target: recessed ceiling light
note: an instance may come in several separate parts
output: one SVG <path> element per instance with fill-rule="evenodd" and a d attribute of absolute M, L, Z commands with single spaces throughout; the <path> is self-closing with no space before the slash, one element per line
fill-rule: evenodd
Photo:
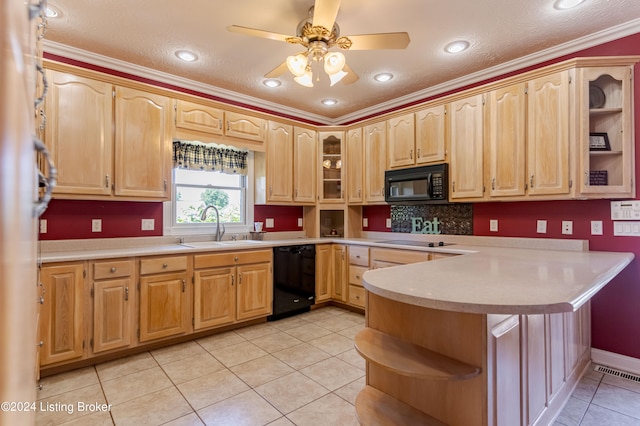
<path fill-rule="evenodd" d="M 469 47 L 469 42 L 463 40 L 460 40 L 452 42 L 445 46 L 445 51 L 449 53 L 457 53 L 461 52 L 465 50 Z"/>
<path fill-rule="evenodd" d="M 282 83 L 278 80 L 274 79 L 267 79 L 263 81 L 263 84 L 267 86 L 268 87 L 274 88 L 280 86 L 281 84 Z"/>
<path fill-rule="evenodd" d="M 561 10 L 568 9 L 575 7 L 584 2 L 586 0 L 556 0 L 554 4 L 554 8 Z"/>
<path fill-rule="evenodd" d="M 338 103 L 337 100 L 333 99 L 325 99 L 321 101 L 322 103 L 323 104 L 327 106 L 332 106 L 337 104 Z"/>
<path fill-rule="evenodd" d="M 186 50 L 180 50 L 175 52 L 175 55 L 180 59 L 186 62 L 192 62 L 196 60 L 197 60 L 198 56 L 194 53 Z"/>
<path fill-rule="evenodd" d="M 382 73 L 375 75 L 374 78 L 377 81 L 381 82 L 385 82 L 390 80 L 394 77 L 393 74 L 389 73 Z"/>
<path fill-rule="evenodd" d="M 59 11 L 51 6 L 47 6 L 45 10 L 45 14 L 47 18 L 54 18 L 59 16 L 60 15 Z"/>

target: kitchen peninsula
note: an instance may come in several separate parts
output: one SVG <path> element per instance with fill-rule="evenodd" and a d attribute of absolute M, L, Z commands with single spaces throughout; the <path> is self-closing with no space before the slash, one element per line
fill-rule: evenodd
<path fill-rule="evenodd" d="M 634 254 L 495 247 L 482 247 L 461 256 L 366 272 L 362 282 L 367 292 L 367 327 L 356 338 L 356 348 L 367 361 L 367 387 L 359 394 L 356 406 L 360 420 L 365 424 L 428 424 L 479 425 L 550 424 L 560 411 L 590 361 L 590 299 L 632 261 Z"/>

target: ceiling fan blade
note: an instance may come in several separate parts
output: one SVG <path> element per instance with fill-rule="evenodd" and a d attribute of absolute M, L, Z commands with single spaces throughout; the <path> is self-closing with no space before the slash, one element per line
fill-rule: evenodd
<path fill-rule="evenodd" d="M 235 25 L 231 25 L 227 27 L 227 31 L 234 32 L 244 34 L 252 36 L 270 39 L 278 41 L 286 42 L 286 39 L 290 38 L 295 36 L 293 36 L 275 33 L 257 29 Z"/>
<path fill-rule="evenodd" d="M 345 36 L 353 43 L 349 49 L 350 50 L 360 50 L 405 49 L 408 45 L 410 41 L 408 33 L 404 32 L 398 32 L 396 33 L 382 33 L 376 34 Z"/>
<path fill-rule="evenodd" d="M 321 26 L 331 31 L 335 22 L 340 5 L 341 0 L 316 0 L 314 8 L 312 26 Z"/>
<path fill-rule="evenodd" d="M 341 81 L 343 84 L 348 85 L 353 83 L 359 79 L 359 77 L 349 66 L 345 64 L 345 65 L 342 70 L 348 73 Z"/>
<path fill-rule="evenodd" d="M 276 78 L 280 76 L 285 73 L 288 69 L 287 65 L 285 61 L 272 70 L 266 74 L 265 73 L 265 78 Z"/>

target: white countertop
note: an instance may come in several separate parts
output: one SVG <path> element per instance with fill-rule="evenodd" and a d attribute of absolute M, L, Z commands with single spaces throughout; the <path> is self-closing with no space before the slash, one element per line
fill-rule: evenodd
<path fill-rule="evenodd" d="M 633 253 L 586 252 L 587 242 L 578 240 L 529 239 L 441 235 L 422 237 L 421 242 L 445 240 L 456 244 L 439 247 L 415 246 L 416 235 L 380 233 L 374 237 L 354 239 L 300 238 L 274 239 L 263 241 L 237 241 L 188 243 L 179 244 L 176 239 L 158 238 L 142 239 L 86 241 L 65 241 L 49 243 L 40 255 L 42 263 L 159 255 L 190 254 L 202 252 L 257 249 L 289 245 L 339 243 L 459 254 L 460 255 L 433 261 L 368 271 L 363 276 L 363 286 L 371 292 L 390 299 L 419 306 L 452 311 L 489 314 L 533 314 L 567 312 L 574 311 L 587 301 L 633 260 Z M 387 242 L 400 239 L 414 240 L 407 246 Z"/>

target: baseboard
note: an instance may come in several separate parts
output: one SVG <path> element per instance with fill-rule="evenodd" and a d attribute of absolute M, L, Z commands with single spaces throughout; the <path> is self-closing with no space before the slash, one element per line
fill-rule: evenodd
<path fill-rule="evenodd" d="M 591 351 L 591 358 L 593 363 L 612 367 L 629 373 L 640 374 L 640 359 L 614 353 L 598 349 L 592 348 Z"/>

